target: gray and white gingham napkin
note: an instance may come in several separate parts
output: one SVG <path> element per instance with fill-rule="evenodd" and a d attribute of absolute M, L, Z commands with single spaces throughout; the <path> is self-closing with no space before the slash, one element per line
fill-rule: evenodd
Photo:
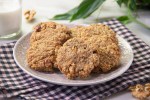
<path fill-rule="evenodd" d="M 133 34 L 123 25 L 118 21 L 114 19 L 103 23 L 108 25 L 119 35 L 125 39 L 129 42 L 133 50 L 134 54 L 134 59 L 132 64 L 128 70 L 123 74 L 115 79 L 112 80 L 104 83 L 95 85 L 78 87 L 76 86 L 63 86 L 44 82 L 34 78 L 22 71 L 17 65 L 14 60 L 13 55 L 13 48 L 15 44 L 15 42 L 10 43 L 6 44 L 0 46 L 0 90 L 8 97 L 17 96 L 23 99 L 32 100 L 49 100 L 53 99 L 60 100 L 72 100 L 76 99 L 83 100 L 89 99 L 92 100 L 99 99 L 103 99 L 111 95 L 126 89 L 130 86 L 138 83 L 149 82 L 150 80 L 150 47 L 146 44 L 140 39 L 138 38 Z"/>

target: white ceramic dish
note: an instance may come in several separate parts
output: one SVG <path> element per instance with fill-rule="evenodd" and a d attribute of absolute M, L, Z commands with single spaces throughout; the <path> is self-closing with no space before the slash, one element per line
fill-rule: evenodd
<path fill-rule="evenodd" d="M 130 46 L 124 39 L 119 36 L 117 36 L 117 37 L 119 41 L 119 45 L 121 49 L 121 64 L 119 68 L 110 72 L 111 73 L 104 74 L 90 75 L 92 76 L 88 79 L 84 80 L 71 80 L 67 79 L 64 75 L 59 72 L 50 74 L 48 73 L 39 72 L 31 69 L 30 68 L 27 64 L 26 61 L 25 56 L 27 48 L 28 50 L 29 44 L 29 40 L 31 33 L 29 33 L 20 38 L 15 45 L 13 52 L 13 55 L 16 62 L 21 69 L 30 75 L 40 80 L 41 80 L 52 83 L 61 85 L 76 86 L 80 86 L 91 85 L 100 83 L 104 83 L 105 82 L 113 79 L 119 76 L 125 72 L 130 66 L 133 60 L 133 52 Z M 65 24 L 69 27 L 72 27 L 76 25 L 70 24 Z"/>

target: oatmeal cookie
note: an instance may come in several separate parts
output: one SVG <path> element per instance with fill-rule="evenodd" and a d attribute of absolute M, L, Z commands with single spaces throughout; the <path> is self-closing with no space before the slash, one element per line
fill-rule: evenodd
<path fill-rule="evenodd" d="M 52 43 L 51 42 L 47 40 L 42 40 L 40 41 L 34 42 L 27 51 L 26 56 L 28 65 L 33 69 L 39 71 L 48 72 L 52 72 L 53 70 L 53 63 L 55 60 L 55 46 L 50 44 Z M 57 49 L 59 47 L 58 45 Z"/>
<path fill-rule="evenodd" d="M 119 65 L 120 59 L 120 50 L 118 45 L 118 41 L 116 37 L 116 33 L 106 25 L 102 24 L 91 24 L 93 25 L 85 26 L 79 26 L 72 28 L 71 27 L 72 37 L 87 37 L 88 39 L 88 41 L 91 47 L 89 47 L 95 50 L 93 51 L 99 55 L 99 59 L 100 63 L 99 66 L 95 67 L 93 71 L 91 72 L 107 72 L 114 68 L 115 67 Z"/>
<path fill-rule="evenodd" d="M 67 78 L 72 79 L 79 77 L 80 78 L 85 78 L 89 76 L 91 72 L 94 68 L 96 66 L 98 66 L 99 62 L 98 55 L 94 53 L 92 49 L 88 46 L 90 45 L 86 43 L 86 39 L 88 38 L 73 38 L 64 43 L 64 45 L 58 50 L 58 54 L 56 60 L 58 67 L 61 72 L 67 76 Z"/>
<path fill-rule="evenodd" d="M 49 28 L 51 29 L 45 29 L 35 34 L 33 33 L 31 37 L 30 46 L 28 50 L 27 51 L 27 56 L 26 54 L 28 64 L 31 68 L 36 70 L 39 71 L 48 71 L 52 72 L 54 67 L 57 54 L 58 49 L 70 38 L 70 34 L 67 33 L 67 29 L 66 32 L 62 32 L 58 29 L 53 29 Z"/>
<path fill-rule="evenodd" d="M 112 39 L 110 35 L 110 37 L 106 35 L 94 35 L 88 39 L 88 43 L 90 44 L 90 48 L 92 48 L 94 52 L 98 54 L 99 56 L 99 64 L 98 66 L 94 68 L 93 72 L 107 72 L 116 67 L 119 66 L 120 58 L 121 55 L 119 46 L 115 42 L 117 39 L 117 37 L 115 41 L 113 37 Z"/>

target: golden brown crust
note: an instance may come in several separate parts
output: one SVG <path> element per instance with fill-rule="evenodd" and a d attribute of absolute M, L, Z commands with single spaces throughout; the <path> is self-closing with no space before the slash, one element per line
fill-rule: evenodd
<path fill-rule="evenodd" d="M 72 36 L 75 37 L 87 37 L 88 39 L 88 41 L 92 49 L 96 49 L 93 51 L 96 52 L 99 56 L 99 62 L 100 60 L 99 66 L 95 67 L 93 71 L 91 72 L 97 72 L 95 73 L 103 72 L 107 72 L 114 68 L 115 67 L 119 66 L 120 59 L 121 53 L 120 55 L 120 50 L 118 44 L 118 40 L 117 40 L 115 32 L 107 26 L 103 24 L 93 24 L 85 27 L 83 26 L 79 26 L 72 28 L 71 27 Z"/>
<path fill-rule="evenodd" d="M 37 24 L 34 28 L 33 26 L 33 31 L 38 32 L 39 32 L 49 29 L 66 29 L 67 27 L 61 24 L 58 24 L 54 22 L 44 22 Z"/>
<path fill-rule="evenodd" d="M 60 48 L 58 52 L 57 59 L 56 59 L 59 70 L 67 76 L 67 78 L 72 79 L 79 77 L 80 78 L 85 78 L 89 76 L 91 72 L 94 68 L 94 66 L 97 66 L 99 62 L 97 61 L 98 59 L 98 55 L 93 53 L 92 49 L 91 49 L 85 41 L 86 41 L 86 38 L 73 38 L 69 40 L 63 45 L 64 46 Z"/>
<path fill-rule="evenodd" d="M 35 26 L 33 30 L 32 34 L 30 38 L 30 42 L 31 44 L 36 41 L 46 38 L 50 38 L 57 35 L 58 34 L 60 36 L 62 35 L 60 34 L 66 35 L 67 38 L 69 36 L 70 38 L 70 31 L 66 26 L 52 22 L 46 22 L 44 23 L 45 22 L 41 23 Z M 60 39 L 61 37 L 58 38 Z"/>
<path fill-rule="evenodd" d="M 49 41 L 37 41 L 39 42 L 34 42 L 27 51 L 27 60 L 28 64 L 31 68 L 36 70 L 39 71 L 53 71 L 53 64 L 55 57 L 55 48 L 54 46 L 50 46 L 49 47 L 50 43 Z"/>
<path fill-rule="evenodd" d="M 100 71 L 104 72 L 108 72 L 109 71 L 113 68 L 118 66 L 120 62 L 120 55 L 121 57 L 120 50 L 118 44 L 114 43 L 117 41 L 115 39 L 109 36 L 105 35 L 94 35 L 88 39 L 88 43 L 89 42 L 91 47 L 95 52 L 96 53 L 99 55 L 99 66 L 98 64 L 97 68 L 94 69 L 94 72 Z"/>
<path fill-rule="evenodd" d="M 93 35 L 105 35 L 116 36 L 115 32 L 107 26 L 103 24 L 91 24 L 93 25 L 85 26 L 79 26 L 71 28 L 72 36 L 75 37 L 86 37 L 84 36 L 88 37 L 91 37 Z"/>
<path fill-rule="evenodd" d="M 54 25 L 53 24 L 53 22 L 48 22 L 50 23 L 45 23 L 45 24 L 50 26 L 51 28 L 47 29 L 48 27 L 45 29 L 40 30 L 42 31 L 37 32 L 33 32 L 31 37 L 30 40 L 30 46 L 28 50 L 27 51 L 27 61 L 30 67 L 33 69 L 40 71 L 48 71 L 52 72 L 53 70 L 56 58 L 58 49 L 62 46 L 64 42 L 68 40 L 70 38 L 70 34 L 68 34 L 69 30 L 67 32 L 67 28 L 64 33 L 63 31 L 62 33 L 62 30 L 55 29 L 51 29 L 54 28 L 53 26 L 57 27 L 55 25 L 57 25 L 55 22 Z M 60 26 L 58 25 L 60 29 L 61 24 Z M 42 24 L 44 24 L 43 22 Z M 63 25 L 62 27 L 64 27 Z"/>

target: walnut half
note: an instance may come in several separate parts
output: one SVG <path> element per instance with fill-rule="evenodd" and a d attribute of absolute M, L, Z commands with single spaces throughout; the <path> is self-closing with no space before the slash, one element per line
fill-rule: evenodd
<path fill-rule="evenodd" d="M 140 100 L 146 100 L 150 95 L 150 83 L 144 85 L 138 84 L 134 86 L 132 86 L 128 89 L 131 90 L 132 95 L 136 98 Z"/>
<path fill-rule="evenodd" d="M 33 20 L 36 13 L 35 10 L 26 10 L 24 13 L 25 19 L 29 22 Z"/>

